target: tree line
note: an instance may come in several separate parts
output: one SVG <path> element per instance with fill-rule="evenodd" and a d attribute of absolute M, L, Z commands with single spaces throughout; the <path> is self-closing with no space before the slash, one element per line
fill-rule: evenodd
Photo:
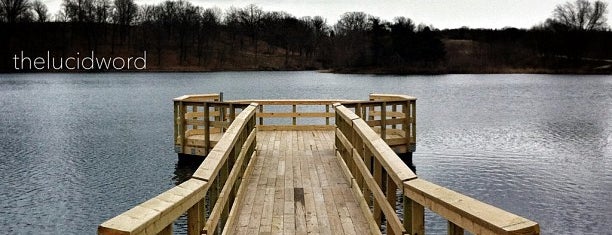
<path fill-rule="evenodd" d="M 398 17 L 390 22 L 363 12 L 345 12 L 336 23 L 330 24 L 321 16 L 299 18 L 283 11 L 266 11 L 254 4 L 226 9 L 200 7 L 184 0 L 172 0 L 152 5 L 138 5 L 132 0 L 63 0 L 60 11 L 53 16 L 40 0 L 0 0 L 0 44 L 5 45 L 0 51 L 4 58 L 10 58 L 19 50 L 26 50 L 33 55 L 52 51 L 63 56 L 93 50 L 102 55 L 130 55 L 147 51 L 149 63 L 159 70 L 290 69 L 329 69 L 355 71 L 381 68 L 401 72 L 412 72 L 458 70 L 468 64 L 475 68 L 486 65 L 473 62 L 477 59 L 462 55 L 467 45 L 475 53 L 492 58 L 481 61 L 488 66 L 563 66 L 573 59 L 574 63 L 582 58 L 600 59 L 610 57 L 610 33 L 606 18 L 607 4 L 601 1 L 579 0 L 556 6 L 550 19 L 528 30 L 509 28 L 499 30 L 471 29 L 467 28 L 444 30 L 415 22 L 406 17 Z M 11 61 L 3 59 L 0 69 L 10 71 Z"/>

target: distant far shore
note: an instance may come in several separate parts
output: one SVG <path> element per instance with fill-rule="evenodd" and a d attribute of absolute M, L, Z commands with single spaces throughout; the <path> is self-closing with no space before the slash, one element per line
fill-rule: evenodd
<path fill-rule="evenodd" d="M 612 75 L 612 66 L 605 65 L 593 68 L 591 67 L 569 68 L 519 68 L 509 67 L 465 68 L 461 69 L 453 68 L 447 68 L 442 66 L 436 67 L 396 67 L 392 68 L 384 67 L 342 68 L 279 68 L 267 67 L 257 68 L 213 69 L 193 67 L 152 68 L 144 70 L 28 70 L 0 71 L 0 74 L 9 74 L 22 73 L 26 74 L 41 73 L 175 73 L 214 72 L 253 72 L 276 71 L 315 71 L 323 73 L 350 74 L 394 75 L 433 75 L 456 74 L 571 74 L 594 75 Z"/>

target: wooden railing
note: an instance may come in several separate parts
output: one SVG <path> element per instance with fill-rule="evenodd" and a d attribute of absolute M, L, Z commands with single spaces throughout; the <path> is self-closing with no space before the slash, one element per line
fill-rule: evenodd
<path fill-rule="evenodd" d="M 448 220 L 448 234 L 463 234 L 464 229 L 476 234 L 539 234 L 539 227 L 536 223 L 453 191 L 418 178 L 395 153 L 399 148 L 412 153 L 416 139 L 416 99 L 408 96 L 379 94 L 372 94 L 369 101 L 327 100 L 259 100 L 221 102 L 222 95 L 213 94 L 179 97 L 174 100 L 175 120 L 175 146 L 180 153 L 207 155 L 204 161 L 189 180 L 101 224 L 98 229 L 98 234 L 172 234 L 172 223 L 183 214 L 187 214 L 189 234 L 214 234 L 227 231 L 235 220 L 237 208 L 233 207 L 234 202 L 244 197 L 244 187 L 240 187 L 243 176 L 249 175 L 253 168 L 255 159 L 256 134 L 258 130 L 335 130 L 336 155 L 356 197 L 361 199 L 360 206 L 366 216 L 371 230 L 382 232 L 383 222 L 388 234 L 424 234 L 424 209 L 427 208 Z M 396 194 L 398 190 L 402 192 L 404 217 L 399 217 L 395 210 Z M 302 118 L 317 118 L 323 124 L 312 124 Z M 278 124 L 272 121 L 276 118 L 290 120 L 288 124 Z M 221 138 L 213 141 L 215 135 Z M 262 103 L 247 104 L 253 101 Z"/>
<path fill-rule="evenodd" d="M 416 98 L 402 95 L 382 94 L 370 94 L 370 101 L 345 102 L 341 103 L 346 107 L 351 108 L 355 114 L 364 120 L 374 131 L 378 133 L 383 140 L 397 152 L 405 153 L 406 152 L 414 152 L 416 148 Z"/>
<path fill-rule="evenodd" d="M 188 234 L 214 234 L 219 232 L 229 218 L 235 215 L 237 209 L 233 207 L 233 201 L 238 200 L 244 196 L 244 187 L 240 188 L 243 176 L 251 173 L 254 162 L 256 140 L 255 115 L 257 104 L 252 104 L 245 108 L 228 127 L 225 133 L 190 179 L 171 189 L 115 217 L 101 224 L 98 228 L 98 234 L 172 234 L 172 226 L 175 220 L 183 214 L 187 213 L 188 227 Z"/>
<path fill-rule="evenodd" d="M 370 101 L 318 99 L 266 100 L 238 100 L 222 102 L 222 93 L 218 94 L 190 95 L 174 98 L 174 131 L 175 153 L 184 154 L 206 156 L 218 141 L 237 113 L 249 104 L 254 102 L 259 104 L 256 115 L 258 120 L 257 128 L 261 131 L 292 130 L 335 130 L 333 103 L 339 102 L 352 109 L 361 117 L 396 151 L 401 153 L 414 152 L 416 144 L 416 98 L 402 95 L 376 94 L 370 94 Z"/>
<path fill-rule="evenodd" d="M 353 192 L 358 198 L 362 198 L 361 207 L 366 215 L 372 217 L 367 221 L 372 221 L 369 225 L 372 231 L 381 231 L 381 224 L 386 221 L 387 234 L 407 234 L 419 235 L 425 233 L 424 220 L 424 208 L 427 208 L 448 220 L 448 234 L 463 234 L 464 229 L 474 234 L 539 234 L 539 224 L 461 194 L 418 178 L 401 160 L 391 148 L 370 126 L 372 125 L 344 106 L 338 103 L 334 105 L 336 113 L 336 142 L 337 154 L 341 167 L 352 186 Z M 403 219 L 399 217 L 395 210 L 396 194 L 397 190 L 401 190 L 403 197 Z M 364 108 L 363 103 L 356 111 L 363 112 Z M 386 110 L 384 107 L 381 115 L 383 120 Z M 369 116 L 362 113 L 363 117 Z"/>
<path fill-rule="evenodd" d="M 290 130 L 332 130 L 336 127 L 333 122 L 334 114 L 332 104 L 339 102 L 346 102 L 349 100 L 318 100 L 294 99 L 292 100 L 246 100 L 228 101 L 237 104 L 241 104 L 254 102 L 259 104 L 257 113 L 258 123 L 258 130 L 263 131 Z"/>
<path fill-rule="evenodd" d="M 237 104 L 221 102 L 222 94 L 207 94 L 205 95 L 194 95 L 178 97 L 174 99 L 174 134 L 175 152 L 181 154 L 199 155 L 203 156 L 207 155 L 230 125 L 237 114 L 250 104 Z"/>

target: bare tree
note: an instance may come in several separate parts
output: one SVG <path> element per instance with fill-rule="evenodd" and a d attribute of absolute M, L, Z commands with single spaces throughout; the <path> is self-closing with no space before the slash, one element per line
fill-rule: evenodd
<path fill-rule="evenodd" d="M 137 11 L 137 6 L 134 2 L 134 0 L 115 0 L 114 3 L 114 7 L 113 14 L 114 22 L 120 24 L 118 25 L 126 26 L 130 25 L 135 20 Z"/>
<path fill-rule="evenodd" d="M 48 13 L 48 9 L 46 5 L 39 0 L 37 0 L 32 3 L 32 10 L 36 13 L 38 22 L 44 22 L 48 21 L 49 17 Z"/>
<path fill-rule="evenodd" d="M 68 20 L 72 22 L 91 22 L 92 20 L 94 6 L 92 0 L 64 0 L 62 4 L 63 10 L 62 8 L 63 13 Z"/>
<path fill-rule="evenodd" d="M 363 12 L 347 12 L 342 15 L 340 19 L 337 23 L 334 28 L 335 28 L 337 34 L 348 34 L 352 32 L 363 32 L 367 30 L 371 27 L 371 23 L 369 21 L 370 16 Z"/>
<path fill-rule="evenodd" d="M 261 8 L 253 4 L 251 4 L 238 11 L 239 15 L 239 19 L 242 26 L 246 29 L 248 34 L 251 38 L 254 45 L 255 53 L 255 62 L 258 58 L 258 48 L 259 32 L 261 28 L 262 20 L 264 16 L 264 12 Z"/>
<path fill-rule="evenodd" d="M 110 18 L 111 7 L 110 0 L 94 0 L 94 15 L 93 13 L 94 22 L 99 23 L 107 23 Z"/>
<path fill-rule="evenodd" d="M 553 19 L 551 24 L 558 23 L 572 30 L 602 30 L 607 27 L 606 23 L 607 3 L 598 0 L 593 3 L 587 0 L 577 0 L 574 2 L 568 2 L 562 5 L 558 5 L 553 12 Z"/>
<path fill-rule="evenodd" d="M 28 0 L 0 0 L 0 4 L 1 12 L 0 16 L 3 16 L 4 20 L 9 23 L 14 23 L 18 21 L 26 21 L 30 20 L 31 15 L 29 11 L 30 7 L 30 4 Z"/>

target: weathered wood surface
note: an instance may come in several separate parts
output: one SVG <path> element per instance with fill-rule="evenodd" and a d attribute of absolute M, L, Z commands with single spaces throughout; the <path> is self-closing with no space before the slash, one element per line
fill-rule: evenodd
<path fill-rule="evenodd" d="M 353 195 L 350 188 L 352 183 L 346 180 L 335 156 L 334 139 L 334 132 L 326 131 L 276 131 L 272 132 L 258 131 L 258 153 L 256 164 L 252 174 L 245 178 L 246 193 L 244 198 L 237 206 L 239 210 L 235 219 L 235 228 L 225 231 L 229 234 L 260 234 L 264 233 L 291 234 L 371 234 L 368 222 L 359 208 L 359 202 Z"/>
<path fill-rule="evenodd" d="M 421 179 L 417 179 L 404 182 L 404 194 L 409 197 L 418 204 L 422 205 L 445 218 L 455 225 L 475 234 L 539 234 L 539 225 L 535 222 L 482 202 L 446 188 L 426 181 Z"/>
<path fill-rule="evenodd" d="M 383 213 L 387 218 L 388 232 L 394 234 L 404 233 L 417 234 L 425 234 L 424 219 L 424 209 L 427 208 L 448 220 L 448 234 L 463 234 L 463 229 L 476 234 L 540 234 L 539 225 L 535 222 L 521 217 L 453 191 L 418 178 L 399 158 L 369 124 L 341 104 L 335 104 L 337 129 L 336 133 L 337 159 L 342 162 L 340 166 L 346 177 L 354 182 L 354 192 L 357 197 L 365 200 L 369 205 L 361 205 L 365 215 L 371 214 L 376 225 L 370 223 L 370 227 L 378 227 L 381 223 L 380 218 Z M 395 190 L 387 190 L 398 186 L 404 196 L 404 217 L 402 226 L 391 205 L 395 205 Z M 386 175 L 386 194 L 382 189 L 385 173 Z"/>
<path fill-rule="evenodd" d="M 381 234 L 384 223 L 387 234 L 425 234 L 425 207 L 448 220 L 448 234 L 463 234 L 464 230 L 477 234 L 539 234 L 539 225 L 534 222 L 419 178 L 402 162 L 391 147 L 397 144 L 413 152 L 416 138 L 416 98 L 402 95 L 371 94 L 368 101 L 344 101 L 351 109 L 332 100 L 260 100 L 261 104 L 243 105 L 243 101 L 221 102 L 222 94 L 205 94 L 174 98 L 175 147 L 180 146 L 183 152 L 193 152 L 208 156 L 189 180 L 101 224 L 98 229 L 98 234 L 172 234 L 174 220 L 186 212 L 188 219 L 188 234 L 311 234 Z M 289 118 L 290 125 L 264 125 L 264 118 Z M 403 220 L 395 212 L 397 189 L 403 194 Z M 302 125 L 297 118 L 319 118 L 325 121 L 325 125 Z M 277 105 L 290 107 L 288 112 L 264 112 L 264 105 Z M 323 111 L 299 112 L 298 105 L 323 106 Z M 330 117 L 335 117 L 335 123 L 330 124 Z M 216 146 L 211 151 L 205 150 L 212 145 Z"/>

